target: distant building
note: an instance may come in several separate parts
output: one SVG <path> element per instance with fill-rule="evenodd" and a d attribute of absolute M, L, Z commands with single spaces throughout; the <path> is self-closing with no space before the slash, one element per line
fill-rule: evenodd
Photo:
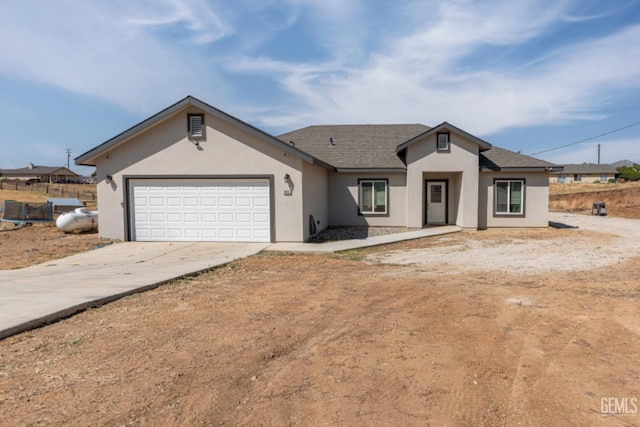
<path fill-rule="evenodd" d="M 26 167 L 18 169 L 0 169 L 2 179 L 14 179 L 34 182 L 57 183 L 81 183 L 83 177 L 64 167 L 56 166 L 57 167 L 41 166 L 37 166 L 31 163 Z"/>
<path fill-rule="evenodd" d="M 550 183 L 564 183 L 568 184 L 572 183 L 583 182 L 591 183 L 596 182 L 607 182 L 611 179 L 616 179 L 617 173 L 616 169 L 612 165 L 606 164 L 565 164 L 562 171 L 554 172 L 550 172 Z"/>

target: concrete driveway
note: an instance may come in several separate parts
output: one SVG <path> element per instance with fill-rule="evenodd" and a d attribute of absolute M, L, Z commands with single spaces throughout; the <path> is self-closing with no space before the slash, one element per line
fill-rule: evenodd
<path fill-rule="evenodd" d="M 22 269 L 0 271 L 0 339 L 55 321 L 90 307 L 94 307 L 130 294 L 152 288 L 174 279 L 218 266 L 236 259 L 256 254 L 267 247 L 270 243 L 226 243 L 128 242 L 110 245 L 96 250 Z"/>

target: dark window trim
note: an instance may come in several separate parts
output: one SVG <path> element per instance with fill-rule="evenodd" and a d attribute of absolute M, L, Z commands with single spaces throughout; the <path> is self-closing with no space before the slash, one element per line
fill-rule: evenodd
<path fill-rule="evenodd" d="M 514 177 L 515 178 L 494 178 L 493 189 L 494 193 L 493 196 L 493 216 L 501 218 L 526 218 L 526 203 L 527 199 L 526 194 L 526 179 Z M 522 182 L 522 213 L 509 213 L 497 212 L 497 188 L 496 183 L 500 181 L 518 181 Z"/>
<path fill-rule="evenodd" d="M 441 153 L 450 152 L 451 148 L 451 142 L 450 133 L 448 132 L 437 132 L 436 135 L 436 151 Z M 446 135 L 447 137 L 447 147 L 445 148 L 440 148 L 439 145 L 439 140 L 441 135 Z"/>
<path fill-rule="evenodd" d="M 205 125 L 204 114 L 200 113 L 191 113 L 187 114 L 187 127 L 188 135 L 189 139 L 194 140 L 204 140 L 206 137 L 206 129 Z M 201 117 L 202 135 L 200 136 L 195 136 L 192 134 L 191 123 L 192 117 Z"/>
<path fill-rule="evenodd" d="M 389 192 L 389 178 L 358 178 L 358 189 L 357 187 L 358 195 L 357 204 L 358 216 L 385 217 L 390 217 Z M 361 190 L 361 182 L 364 181 L 381 181 L 385 182 L 386 212 L 384 213 L 367 212 L 365 213 L 361 211 L 360 206 L 362 197 Z"/>
<path fill-rule="evenodd" d="M 449 225 L 449 205 L 450 201 L 449 196 L 450 189 L 449 182 L 449 178 L 443 179 L 430 178 L 424 180 L 424 189 L 423 193 L 424 197 L 423 208 L 423 224 L 428 225 L 427 203 L 428 199 L 428 182 L 445 182 L 446 186 L 445 197 L 446 197 L 445 218 L 445 225 Z"/>

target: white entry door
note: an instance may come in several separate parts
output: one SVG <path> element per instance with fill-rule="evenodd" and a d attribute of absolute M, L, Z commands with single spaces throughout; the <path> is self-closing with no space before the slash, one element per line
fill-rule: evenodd
<path fill-rule="evenodd" d="M 437 225 L 446 224 L 446 209 L 447 203 L 446 196 L 447 190 L 446 185 L 447 185 L 446 181 L 428 181 L 426 190 L 427 208 L 426 221 L 429 226 L 430 224 Z"/>
<path fill-rule="evenodd" d="M 230 242 L 270 242 L 270 196 L 268 179 L 132 179 L 130 187 L 130 198 L 132 217 L 130 221 L 131 233 L 131 240 L 138 241 L 207 241 Z"/>

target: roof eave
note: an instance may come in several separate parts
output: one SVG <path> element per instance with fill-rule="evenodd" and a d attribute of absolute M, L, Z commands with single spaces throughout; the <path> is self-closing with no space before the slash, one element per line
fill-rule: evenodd
<path fill-rule="evenodd" d="M 557 168 L 554 166 L 541 166 L 533 167 L 529 166 L 521 167 L 516 167 L 512 166 L 506 167 L 493 167 L 481 166 L 480 169 L 481 172 L 550 172 Z"/>
<path fill-rule="evenodd" d="M 402 173 L 406 172 L 406 168 L 347 168 L 342 168 L 338 167 L 335 172 L 342 173 Z"/>

